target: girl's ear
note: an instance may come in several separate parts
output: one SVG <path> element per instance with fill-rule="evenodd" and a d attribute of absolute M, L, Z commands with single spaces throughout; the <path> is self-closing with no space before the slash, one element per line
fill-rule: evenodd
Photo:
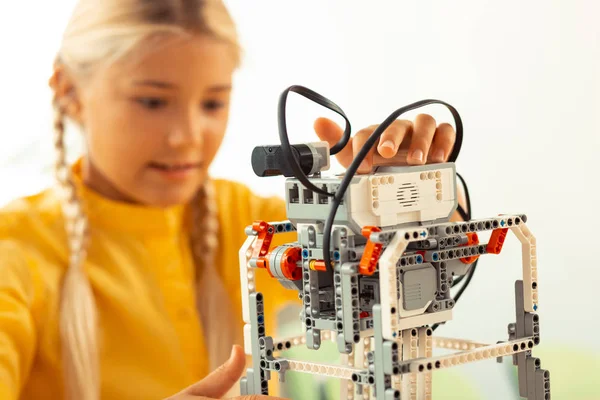
<path fill-rule="evenodd" d="M 61 108 L 64 114 L 76 122 L 81 124 L 82 120 L 81 115 L 82 104 L 76 87 L 75 81 L 61 64 L 56 64 L 54 68 L 53 74 L 49 80 L 49 85 L 54 92 L 54 100 L 56 105 Z"/>

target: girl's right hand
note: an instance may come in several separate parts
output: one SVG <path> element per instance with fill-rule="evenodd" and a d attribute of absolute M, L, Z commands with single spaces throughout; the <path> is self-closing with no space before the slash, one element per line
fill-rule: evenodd
<path fill-rule="evenodd" d="M 236 345 L 233 349 L 229 360 L 202 380 L 165 400 L 210 400 L 221 399 L 238 381 L 241 377 L 246 365 L 246 360 L 244 352 L 241 347 Z M 232 400 L 285 400 L 283 398 L 258 395 L 249 395 L 236 397 Z"/>

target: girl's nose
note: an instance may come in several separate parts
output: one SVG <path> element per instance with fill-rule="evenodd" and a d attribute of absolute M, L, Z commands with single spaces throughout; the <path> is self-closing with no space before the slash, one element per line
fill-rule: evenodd
<path fill-rule="evenodd" d="M 202 146 L 203 140 L 204 122 L 196 116 L 193 118 L 187 118 L 187 121 L 177 125 L 168 135 L 168 143 L 171 147 L 194 146 Z"/>

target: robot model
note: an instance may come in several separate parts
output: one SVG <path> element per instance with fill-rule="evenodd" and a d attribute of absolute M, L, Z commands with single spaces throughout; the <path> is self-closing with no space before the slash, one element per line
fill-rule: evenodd
<path fill-rule="evenodd" d="M 290 146 L 285 129 L 285 100 L 288 92 L 294 91 L 345 116 L 339 107 L 303 86 L 292 86 L 283 93 L 280 104 L 280 126 L 281 146 L 262 146 L 254 149 L 251 163 L 258 176 L 284 175 L 288 221 L 255 221 L 246 229 L 247 239 L 239 252 L 246 354 L 252 355 L 252 365 L 241 382 L 241 394 L 269 394 L 269 381 L 273 372 L 283 381 L 288 370 L 342 379 L 340 399 L 432 399 L 432 371 L 468 363 L 510 356 L 518 370 L 520 396 L 529 400 L 550 400 L 549 371 L 542 369 L 540 359 L 532 356 L 532 349 L 539 344 L 538 287 L 536 241 L 527 226 L 525 215 L 504 215 L 483 219 L 471 219 L 458 204 L 455 160 L 462 142 L 462 124 L 455 108 L 436 100 L 425 100 L 397 110 L 373 134 L 344 175 L 325 177 L 320 174 L 329 168 L 331 155 L 342 148 L 349 137 L 349 122 L 343 139 L 331 149 L 325 142 Z M 516 320 L 508 325 L 508 340 L 492 344 L 433 336 L 436 327 L 451 320 L 459 295 L 453 297 L 450 289 L 461 281 L 468 285 L 480 256 L 499 253 L 510 230 L 522 244 L 522 279 L 515 282 Z M 385 128 L 403 112 L 431 103 L 445 104 L 453 114 L 457 128 L 457 141 L 449 162 L 422 166 L 380 167 L 368 175 L 355 175 L 358 166 Z M 299 337 L 278 340 L 268 335 L 264 320 L 263 294 L 255 286 L 254 276 L 262 269 L 288 289 L 297 291 L 302 304 L 301 319 L 305 334 Z M 322 364 L 280 357 L 278 352 L 301 344 L 318 352 L 323 340 L 335 341 L 340 354 L 340 364 Z M 271 248 L 272 237 L 285 232 L 297 232 L 297 241 Z M 454 350 L 450 355 L 432 356 L 433 347 Z M 458 208 L 466 221 L 451 222 L 450 217 Z M 480 243 L 478 234 L 486 231 L 491 235 L 488 243 Z"/>

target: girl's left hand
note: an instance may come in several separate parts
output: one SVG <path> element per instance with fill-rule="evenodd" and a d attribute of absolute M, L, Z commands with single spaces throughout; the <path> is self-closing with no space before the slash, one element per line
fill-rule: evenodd
<path fill-rule="evenodd" d="M 453 127 L 447 123 L 437 125 L 435 119 L 427 114 L 419 114 L 413 122 L 408 120 L 396 120 L 382 133 L 377 144 L 371 150 L 359 168 L 357 173 L 369 173 L 374 166 L 389 165 L 421 165 L 427 163 L 445 162 L 450 155 L 456 139 L 456 133 Z M 341 165 L 347 169 L 368 138 L 379 125 L 373 125 L 359 131 L 336 156 Z M 326 141 L 331 146 L 335 145 L 343 135 L 343 129 L 334 122 L 326 118 L 318 118 L 313 125 L 316 133 L 322 141 Z"/>

